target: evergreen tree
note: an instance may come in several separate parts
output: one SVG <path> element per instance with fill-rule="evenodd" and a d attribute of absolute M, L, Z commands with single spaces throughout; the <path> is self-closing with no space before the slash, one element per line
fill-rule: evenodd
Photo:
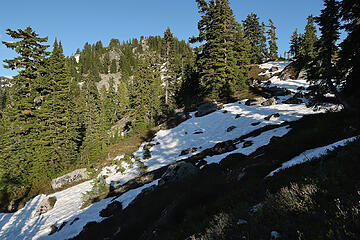
<path fill-rule="evenodd" d="M 334 59 L 338 49 L 336 43 L 339 38 L 339 31 L 340 27 L 339 16 L 339 3 L 335 0 L 324 0 L 325 9 L 321 10 L 321 15 L 315 19 L 319 26 L 320 27 L 321 37 L 318 42 L 318 55 L 316 59 L 318 66 L 314 70 L 315 72 L 313 76 L 314 79 L 322 79 L 318 84 L 318 89 L 319 93 L 323 94 L 329 92 L 337 94 L 337 90 L 333 84 L 332 80 L 336 78 L 336 73 Z"/>
<path fill-rule="evenodd" d="M 359 109 L 360 103 L 360 83 L 359 79 L 360 73 L 360 8 L 359 2 L 355 0 L 343 0 L 341 3 L 341 16 L 343 21 L 345 21 L 344 29 L 346 30 L 348 34 L 344 41 L 340 45 L 341 49 L 340 54 L 339 66 L 340 70 L 339 79 L 342 80 L 346 80 L 344 92 L 352 104 L 352 107 L 348 106 L 349 110 Z"/>
<path fill-rule="evenodd" d="M 266 44 L 265 29 L 264 24 L 260 24 L 258 16 L 254 13 L 250 13 L 247 17 L 243 22 L 243 24 L 245 35 L 249 40 L 251 44 L 252 48 L 251 51 L 251 57 L 252 55 L 251 62 L 254 63 L 260 63 L 265 56 L 266 58 L 267 54 Z"/>
<path fill-rule="evenodd" d="M 38 125 L 37 116 L 33 114 L 36 109 L 35 98 L 39 97 L 39 77 L 44 74 L 45 64 L 45 60 L 48 53 L 46 50 L 48 46 L 41 44 L 47 41 L 47 38 L 41 38 L 33 31 L 31 27 L 27 27 L 25 30 L 19 29 L 15 31 L 7 28 L 7 34 L 19 41 L 13 42 L 3 42 L 7 47 L 15 50 L 19 56 L 9 60 L 4 60 L 6 68 L 14 70 L 18 68 L 19 72 L 11 81 L 12 86 L 10 94 L 9 104 L 3 115 L 4 121 L 5 131 L 0 137 L 0 144 L 1 148 L 0 155 L 0 178 L 3 183 L 1 188 L 7 187 L 7 189 L 2 189 L 12 194 L 17 193 L 30 187 L 34 181 L 36 174 L 33 167 L 34 163 L 33 159 L 35 152 L 34 141 L 37 137 L 36 132 Z"/>
<path fill-rule="evenodd" d="M 174 54 L 175 54 L 174 49 L 174 38 L 169 27 L 165 30 L 163 41 L 164 41 L 165 49 L 164 57 L 165 59 L 165 63 L 163 66 L 164 70 L 163 74 L 164 76 L 163 81 L 165 85 L 165 105 L 169 105 L 171 101 L 171 105 L 173 105 L 175 100 L 174 101 L 175 92 L 177 89 L 177 80 L 175 71 L 174 66 L 175 57 Z"/>
<path fill-rule="evenodd" d="M 81 93 L 82 110 L 84 119 L 83 127 L 84 129 L 84 140 L 82 145 L 81 154 L 81 163 L 88 166 L 95 161 L 103 157 L 104 157 L 106 149 L 105 144 L 104 145 L 106 139 L 104 139 L 105 134 L 104 129 L 101 122 L 101 110 L 99 94 L 98 90 L 95 84 L 95 80 L 93 76 L 88 76 L 90 77 L 85 78 Z"/>
<path fill-rule="evenodd" d="M 299 52 L 302 40 L 302 34 L 300 34 L 298 33 L 298 29 L 296 29 L 291 37 L 290 44 L 290 53 L 294 58 L 298 58 L 299 54 Z"/>
<path fill-rule="evenodd" d="M 269 43 L 269 57 L 272 59 L 277 59 L 278 57 L 278 47 L 276 42 L 278 38 L 276 36 L 276 28 L 274 25 L 273 21 L 270 18 L 269 20 L 269 30 L 267 31 Z"/>
<path fill-rule="evenodd" d="M 228 0 L 209 1 L 197 0 L 200 15 L 202 14 L 201 19 L 198 25 L 199 32 L 199 36 L 191 39 L 191 43 L 200 42 L 200 43 L 205 42 L 199 49 L 197 56 L 196 65 L 199 72 L 200 82 L 205 91 L 205 95 L 215 99 L 224 98 L 229 98 L 236 87 L 237 79 L 240 73 L 240 66 L 238 66 L 236 57 L 237 53 L 235 50 L 237 32 L 239 24 L 235 20 L 232 9 L 230 8 Z"/>
<path fill-rule="evenodd" d="M 299 60 L 304 64 L 310 63 L 312 61 L 316 58 L 317 54 L 316 48 L 316 44 L 318 40 L 316 34 L 316 28 L 314 24 L 314 18 L 311 14 L 307 19 L 307 24 L 305 28 L 305 33 L 301 42 L 300 48 L 299 51 Z"/>

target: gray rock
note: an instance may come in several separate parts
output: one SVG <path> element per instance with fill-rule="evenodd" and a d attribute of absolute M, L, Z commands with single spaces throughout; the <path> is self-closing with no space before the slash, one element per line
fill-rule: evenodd
<path fill-rule="evenodd" d="M 243 148 L 245 148 L 249 147 L 253 145 L 253 142 L 251 141 L 245 141 L 243 145 Z"/>
<path fill-rule="evenodd" d="M 193 153 L 197 151 L 197 148 L 187 148 L 189 149 L 182 150 L 180 155 L 178 156 L 182 156 L 187 155 Z"/>
<path fill-rule="evenodd" d="M 290 98 L 283 102 L 283 103 L 288 104 L 302 104 L 303 102 L 302 100 L 295 97 L 291 97 L 293 98 Z"/>
<path fill-rule="evenodd" d="M 226 132 L 230 132 L 234 130 L 235 128 L 236 130 L 236 126 L 229 126 L 231 127 L 227 128 Z"/>
<path fill-rule="evenodd" d="M 163 185 L 167 183 L 179 182 L 188 177 L 195 175 L 199 172 L 199 171 L 200 170 L 190 163 L 186 162 L 181 162 L 170 165 L 159 181 L 159 186 Z"/>
<path fill-rule="evenodd" d="M 89 176 L 86 168 L 82 168 L 84 169 L 79 169 L 75 170 L 72 172 L 55 179 L 52 180 L 51 183 L 53 189 L 55 190 L 61 188 L 65 186 L 73 183 L 76 182 L 89 179 Z"/>
<path fill-rule="evenodd" d="M 277 103 L 277 102 L 276 98 L 273 97 L 267 100 L 260 105 L 264 106 L 270 106 L 278 104 Z"/>
<path fill-rule="evenodd" d="M 203 104 L 199 106 L 196 113 L 195 114 L 196 117 L 201 117 L 216 111 L 220 109 L 222 109 L 221 108 L 216 101 L 211 101 L 213 102 L 208 102 Z"/>
<path fill-rule="evenodd" d="M 275 72 L 279 70 L 279 68 L 275 66 L 274 66 L 270 68 L 269 71 L 270 72 Z"/>
<path fill-rule="evenodd" d="M 291 94 L 291 91 L 287 89 L 279 87 L 273 86 L 274 87 L 269 87 L 265 88 L 265 91 L 269 92 L 272 96 L 285 96 Z"/>
<path fill-rule="evenodd" d="M 273 120 L 273 119 L 281 117 L 280 116 L 280 114 L 278 113 L 274 114 L 272 114 L 264 118 L 264 119 L 270 121 L 268 120 Z"/>
<path fill-rule="evenodd" d="M 245 103 L 245 105 L 250 106 L 256 105 L 260 105 L 267 100 L 263 97 L 258 97 L 260 98 L 256 98 L 248 99 Z"/>
<path fill-rule="evenodd" d="M 237 114 L 235 117 L 235 119 L 237 119 L 241 117 L 243 115 L 241 114 Z"/>
<path fill-rule="evenodd" d="M 34 217 L 40 216 L 41 215 L 53 209 L 55 203 L 53 202 L 56 201 L 56 198 L 52 197 L 54 198 L 47 198 L 40 202 L 40 203 L 37 207 L 33 216 Z"/>
<path fill-rule="evenodd" d="M 250 124 L 253 126 L 257 126 L 262 122 L 255 122 Z"/>

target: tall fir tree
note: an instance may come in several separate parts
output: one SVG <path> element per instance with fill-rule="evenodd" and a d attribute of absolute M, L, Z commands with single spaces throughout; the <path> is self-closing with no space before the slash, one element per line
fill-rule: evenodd
<path fill-rule="evenodd" d="M 232 9 L 230 8 L 228 0 L 220 0 L 207 2 L 202 0 L 198 0 L 199 13 L 202 15 L 198 25 L 199 32 L 199 36 L 191 39 L 191 43 L 200 42 L 200 43 L 205 42 L 199 49 L 197 56 L 196 64 L 199 74 L 201 86 L 205 89 L 205 95 L 215 99 L 224 98 L 229 98 L 237 87 L 237 80 L 241 71 L 236 58 L 237 54 L 238 54 L 235 49 L 238 26 L 239 26 L 234 17 Z"/>
<path fill-rule="evenodd" d="M 276 36 L 276 28 L 272 20 L 270 18 L 269 20 L 269 29 L 267 32 L 268 36 L 269 50 L 269 58 L 273 60 L 278 58 L 278 49 L 277 42 L 275 42 L 279 39 Z"/>
<path fill-rule="evenodd" d="M 324 4 L 325 8 L 321 12 L 320 16 L 315 18 L 315 20 L 319 26 L 321 36 L 318 42 L 317 47 L 318 56 L 316 57 L 317 67 L 314 68 L 312 77 L 315 79 L 320 79 L 320 81 L 317 81 L 318 91 L 321 95 L 322 94 L 330 92 L 338 95 L 338 92 L 332 81 L 332 80 L 336 78 L 337 73 L 335 65 L 335 57 L 337 54 L 338 49 L 337 45 L 337 41 L 339 38 L 340 23 L 339 20 L 339 3 L 335 0 L 324 0 Z"/>
<path fill-rule="evenodd" d="M 298 33 L 298 29 L 296 29 L 293 33 L 291 37 L 290 44 L 290 55 L 295 58 L 298 58 L 299 54 L 299 52 L 302 40 L 302 34 Z"/>
<path fill-rule="evenodd" d="M 251 12 L 243 22 L 243 24 L 245 35 L 249 40 L 251 44 L 252 47 L 251 52 L 252 57 L 251 59 L 251 63 L 260 63 L 264 57 L 266 57 L 268 53 L 266 47 L 266 42 L 265 29 L 264 24 L 260 24 L 257 14 Z"/>
<path fill-rule="evenodd" d="M 39 78 L 44 75 L 46 57 L 49 53 L 45 50 L 49 47 L 43 44 L 48 38 L 42 38 L 29 27 L 24 30 L 20 29 L 16 30 L 7 29 L 7 34 L 17 41 L 13 42 L 3 42 L 7 47 L 16 51 L 20 55 L 12 59 L 4 60 L 6 69 L 19 70 L 18 74 L 11 81 L 12 86 L 11 89 L 9 103 L 3 115 L 4 121 L 6 127 L 5 131 L 0 137 L 0 144 L 1 148 L 0 155 L 0 178 L 3 183 L 2 188 L 7 187 L 7 189 L 1 189 L 7 191 L 11 196 L 30 188 L 36 177 L 36 173 L 33 169 L 34 163 L 33 159 L 35 152 L 34 140 L 37 140 L 36 130 L 39 126 L 37 117 L 34 113 L 37 107 L 33 100 L 40 96 L 41 89 L 39 89 Z"/>
<path fill-rule="evenodd" d="M 350 108 L 359 110 L 360 102 L 360 83 L 359 79 L 360 73 L 360 5 L 358 1 L 354 0 L 343 0 L 341 3 L 341 15 L 342 19 L 345 23 L 344 28 L 348 34 L 344 41 L 340 45 L 341 49 L 340 54 L 339 67 L 340 71 L 339 78 L 341 80 L 346 80 L 344 92 L 347 97 L 350 101 L 353 106 Z"/>
<path fill-rule="evenodd" d="M 314 18 L 311 14 L 307 19 L 307 24 L 305 28 L 305 32 L 302 40 L 301 43 L 299 51 L 299 59 L 303 64 L 307 64 L 314 60 L 317 57 L 316 44 L 318 40 L 316 33 L 318 33 L 314 24 Z"/>
<path fill-rule="evenodd" d="M 175 95 L 178 88 L 176 72 L 175 71 L 175 65 L 174 67 L 175 61 L 174 41 L 174 37 L 169 27 L 165 31 L 163 39 L 165 47 L 164 56 L 165 62 L 163 66 L 163 81 L 165 85 L 165 104 L 171 107 L 173 107 L 175 103 Z"/>

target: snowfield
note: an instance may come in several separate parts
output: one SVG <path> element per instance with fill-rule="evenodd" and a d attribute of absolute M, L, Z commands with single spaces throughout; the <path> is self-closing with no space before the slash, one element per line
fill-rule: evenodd
<path fill-rule="evenodd" d="M 258 105 L 254 106 L 246 106 L 244 101 L 224 105 L 222 109 L 202 117 L 195 117 L 195 112 L 191 113 L 191 118 L 172 129 L 159 131 L 150 143 L 146 142 L 141 145 L 135 156 L 148 167 L 148 172 L 185 158 L 209 148 L 214 147 L 217 143 L 232 140 L 268 125 L 279 125 L 285 122 L 295 121 L 309 114 L 315 114 L 326 111 L 326 108 L 318 110 L 308 108 L 305 104 L 283 104 L 282 102 L 292 96 L 279 97 L 278 104 L 266 107 Z M 145 188 L 159 184 L 157 180 L 138 188 L 129 191 L 116 198 L 108 198 L 95 203 L 84 209 L 80 209 L 82 202 L 81 198 L 83 193 L 92 189 L 91 180 L 47 196 L 41 194 L 28 202 L 24 208 L 14 213 L 0 213 L 0 239 L 4 240 L 23 239 L 65 239 L 74 237 L 80 233 L 82 229 L 88 222 L 95 221 L 99 222 L 103 220 L 98 213 L 112 201 L 120 201 L 125 209 Z M 245 141 L 251 141 L 252 145 L 244 148 L 243 143 L 237 144 L 237 149 L 232 152 L 205 158 L 207 164 L 218 163 L 226 156 L 233 153 L 251 154 L 260 147 L 268 144 L 273 136 L 281 137 L 287 134 L 291 129 L 285 124 L 271 130 L 263 132 L 258 136 L 245 139 Z M 118 186 L 140 175 L 136 160 L 132 160 L 132 163 L 121 162 L 120 166 L 112 166 L 102 169 L 100 176 L 106 176 L 106 182 Z M 308 88 L 308 82 L 301 80 L 281 80 L 277 77 L 272 77 L 270 85 L 289 89 L 294 93 L 298 91 L 299 87 Z M 57 200 L 53 209 L 37 217 L 33 217 L 35 211 L 40 202 L 47 197 L 55 197 Z M 267 70 L 274 66 L 278 67 L 281 72 L 290 62 L 284 61 L 282 62 L 270 62 L 259 66 Z M 152 143 L 150 159 L 144 159 L 144 146 Z M 64 224 L 63 228 L 53 235 L 49 235 L 52 225 L 59 227 Z M 197 148 L 196 152 L 180 157 L 182 151 L 191 148 Z M 279 116 L 267 121 L 263 118 L 273 114 L 279 114 Z M 316 153 L 326 151 L 323 149 L 314 149 Z M 125 156 L 119 156 L 114 160 L 120 160 Z M 283 167 L 289 166 L 293 163 L 286 163 Z M 299 162 L 303 160 L 292 160 Z M 331 149 L 327 145 L 326 149 Z M 310 156 L 310 152 L 305 154 Z M 124 171 L 119 171 L 120 167 Z"/>

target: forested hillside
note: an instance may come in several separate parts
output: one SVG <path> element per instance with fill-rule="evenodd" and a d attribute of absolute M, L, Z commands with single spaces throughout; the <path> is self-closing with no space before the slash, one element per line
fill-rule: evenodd
<path fill-rule="evenodd" d="M 24 238 L 61 238 L 94 239 L 98 238 L 124 239 L 241 239 L 266 239 L 269 234 L 277 240 L 281 235 L 287 239 L 358 239 L 358 206 L 357 206 L 359 179 L 356 175 L 360 127 L 360 6 L 356 0 L 325 0 L 319 16 L 308 15 L 304 32 L 296 29 L 291 37 L 289 49 L 282 58 L 278 52 L 276 22 L 270 19 L 263 23 L 255 12 L 249 13 L 245 19 L 238 21 L 228 0 L 196 0 L 200 17 L 197 35 L 185 40 L 178 39 L 168 27 L 161 36 L 143 36 L 125 41 L 111 39 L 107 47 L 101 42 L 87 43 L 71 56 L 64 56 L 63 43 L 59 38 L 51 43 L 31 27 L 5 30 L 12 41 L 3 41 L 4 46 L 14 51 L 15 57 L 4 61 L 5 68 L 18 71 L 14 77 L 0 77 L 0 210 L 7 213 L 0 213 L 0 238 L 15 239 L 18 234 Z M 66 184 L 54 188 L 54 179 L 65 175 Z"/>

